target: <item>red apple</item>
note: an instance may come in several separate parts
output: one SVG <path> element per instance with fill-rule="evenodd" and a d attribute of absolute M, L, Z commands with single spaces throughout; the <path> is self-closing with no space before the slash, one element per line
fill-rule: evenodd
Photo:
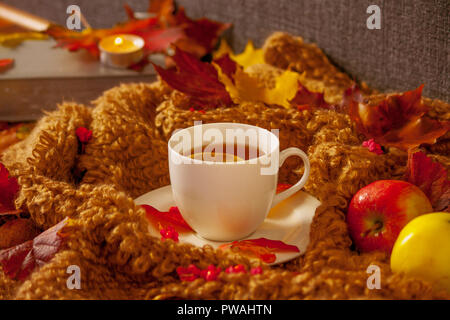
<path fill-rule="evenodd" d="M 351 201 L 347 215 L 347 221 L 349 232 L 357 248 L 361 251 L 365 252 L 377 250 L 381 250 L 390 253 L 397 238 L 401 230 L 409 221 L 418 216 L 433 211 L 430 201 L 424 193 L 416 186 L 407 182 L 396 180 L 381 180 L 372 183 L 361 189 L 355 194 Z"/>

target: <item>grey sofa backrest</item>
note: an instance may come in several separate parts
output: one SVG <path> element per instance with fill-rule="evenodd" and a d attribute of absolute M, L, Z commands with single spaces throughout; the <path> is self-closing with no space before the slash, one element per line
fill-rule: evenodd
<path fill-rule="evenodd" d="M 450 1 L 446 0 L 177 0 L 179 4 L 185 7 L 189 16 L 196 17 L 206 16 L 210 18 L 233 23 L 233 29 L 228 32 L 227 36 L 234 48 L 238 51 L 242 49 L 248 39 L 252 39 L 257 45 L 261 45 L 266 36 L 277 29 L 303 36 L 307 41 L 316 42 L 335 63 L 357 79 L 367 81 L 370 86 L 385 91 L 410 90 L 425 82 L 424 94 L 430 97 L 450 101 L 449 60 Z M 77 4 L 93 27 L 108 27 L 117 22 L 126 18 L 123 8 L 125 2 L 137 11 L 146 9 L 148 1 L 142 0 L 11 0 L 5 2 L 59 23 L 65 23 L 67 5 Z M 381 11 L 381 29 L 368 29 L 366 22 L 371 14 L 366 11 L 370 5 L 377 5 Z"/>

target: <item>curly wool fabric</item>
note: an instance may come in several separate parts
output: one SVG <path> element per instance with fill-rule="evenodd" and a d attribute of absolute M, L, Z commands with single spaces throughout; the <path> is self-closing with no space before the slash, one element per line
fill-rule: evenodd
<path fill-rule="evenodd" d="M 345 221 L 346 208 L 353 194 L 360 188 L 375 180 L 400 178 L 405 170 L 407 155 L 395 148 L 382 155 L 377 155 L 360 146 L 364 139 L 358 133 L 347 115 L 328 110 L 302 111 L 250 102 L 226 108 L 210 109 L 203 113 L 190 110 L 190 99 L 159 81 L 154 83 L 122 85 L 107 91 L 93 103 L 94 108 L 72 103 L 63 103 L 58 109 L 42 118 L 30 136 L 7 151 L 1 160 L 18 180 L 21 187 L 15 206 L 26 209 L 37 226 L 46 229 L 67 217 L 71 217 L 66 244 L 49 263 L 33 272 L 25 282 L 11 280 L 0 270 L 0 299 L 311 299 L 359 299 L 363 298 L 414 299 L 449 298 L 445 292 L 435 291 L 429 283 L 390 272 L 388 255 L 380 252 L 360 254 L 353 250 Z M 310 243 L 304 255 L 287 263 L 273 267 L 263 266 L 263 275 L 221 273 L 216 281 L 196 280 L 192 282 L 181 282 L 176 273 L 176 267 L 194 264 L 203 269 L 211 263 L 222 268 L 239 263 L 249 268 L 260 263 L 234 253 L 166 241 L 150 236 L 144 210 L 134 204 L 133 198 L 151 190 L 169 184 L 167 157 L 167 141 L 174 130 L 192 125 L 198 119 L 205 123 L 230 121 L 256 125 L 264 128 L 280 130 L 281 150 L 292 145 L 308 152 L 311 163 L 311 174 L 305 190 L 323 202 L 316 212 L 311 229 Z M 305 45 L 301 39 L 278 33 L 267 40 L 264 48 L 266 61 L 272 65 L 254 67 L 248 71 L 258 75 L 268 87 L 282 67 L 305 73 L 303 84 L 308 87 L 324 87 L 327 102 L 335 102 L 351 81 L 331 65 L 321 51 L 312 45 Z M 280 182 L 294 183 L 303 169 L 295 159 L 289 159 L 280 172 Z M 367 286 L 367 269 L 372 263 L 381 268 L 381 290 L 370 290 Z M 75 129 L 81 125 L 93 131 L 93 137 L 86 146 L 84 154 L 79 155 Z M 79 265 L 81 272 L 81 290 L 67 289 L 67 268 L 71 265 Z M 447 142 L 443 139 L 429 148 L 433 157 L 448 167 L 449 163 Z M 433 109 L 437 118 L 448 118 L 448 104 L 433 100 Z M 81 182 L 77 181 L 76 172 L 85 172 Z"/>

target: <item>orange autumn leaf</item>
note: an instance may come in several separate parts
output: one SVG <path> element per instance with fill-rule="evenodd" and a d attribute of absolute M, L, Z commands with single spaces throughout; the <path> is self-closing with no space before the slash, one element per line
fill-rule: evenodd
<path fill-rule="evenodd" d="M 20 141 L 16 134 L 16 128 L 12 127 L 5 130 L 0 131 L 0 154 L 12 145 Z"/>
<path fill-rule="evenodd" d="M 126 13 L 129 20 L 131 20 L 135 19 L 135 17 L 134 10 L 126 3 L 123 5 Z"/>
<path fill-rule="evenodd" d="M 347 105 L 348 111 L 351 118 L 356 124 L 359 131 L 365 135 L 368 139 L 372 138 L 378 143 L 384 146 L 389 146 L 396 147 L 407 150 L 425 143 L 433 144 L 438 138 L 446 133 L 450 126 L 449 122 L 433 120 L 426 116 L 429 109 L 422 101 L 421 97 L 422 93 L 423 85 L 414 90 L 399 94 L 394 94 L 388 95 L 385 99 L 373 103 L 369 103 L 363 98 L 358 89 L 352 89 L 347 91 L 344 100 Z"/>
<path fill-rule="evenodd" d="M 85 49 L 94 57 L 99 57 L 99 52 L 98 43 L 105 37 L 116 34 L 134 34 L 143 38 L 145 43 L 144 47 L 148 53 L 165 51 L 169 46 L 172 43 L 184 36 L 182 28 L 160 28 L 157 17 L 140 20 L 132 20 L 108 29 L 86 29 L 81 32 L 72 31 L 57 25 L 52 25 L 47 29 L 46 33 L 52 37 L 57 41 L 57 47 L 67 48 L 70 51 L 76 51 L 81 49 Z"/>
<path fill-rule="evenodd" d="M 41 267 L 51 260 L 59 250 L 63 243 L 64 235 L 60 232 L 66 225 L 68 221 L 68 218 L 65 219 L 40 234 L 33 239 L 10 248 L 0 251 L 0 263 L 3 269 L 3 272 L 11 278 L 21 280 L 25 280 L 36 267 Z"/>
<path fill-rule="evenodd" d="M 226 90 L 224 85 L 219 81 L 217 70 L 209 63 L 199 61 L 196 57 L 176 47 L 174 56 L 172 57 L 177 67 L 177 71 L 173 70 L 164 69 L 154 64 L 154 66 L 160 77 L 171 87 L 191 97 L 193 101 L 197 103 L 201 106 L 210 107 L 216 107 L 222 105 L 228 105 L 232 103 L 230 96 Z"/>
<path fill-rule="evenodd" d="M 31 219 L 17 218 L 8 221 L 0 226 L 0 249 L 6 249 L 32 239 L 39 233 L 37 228 Z"/>
<path fill-rule="evenodd" d="M 0 129 L 0 154 L 8 148 L 18 142 L 26 138 L 30 133 L 34 125 L 33 123 L 22 123 L 11 126 L 12 127 L 7 127 L 3 130 Z"/>
<path fill-rule="evenodd" d="M 273 240 L 265 238 L 259 238 L 257 239 L 253 239 L 234 241 L 231 243 L 224 244 L 219 247 L 220 249 L 225 250 L 230 249 L 230 250 L 239 252 L 245 255 L 248 255 L 256 257 L 260 259 L 266 263 L 271 263 L 275 262 L 276 258 L 275 252 L 300 252 L 297 246 L 289 245 L 279 240 Z"/>
<path fill-rule="evenodd" d="M 440 163 L 434 161 L 424 153 L 420 151 L 416 152 L 410 152 L 408 156 L 407 170 L 404 176 L 404 180 L 418 186 L 428 197 L 435 211 L 448 211 L 450 203 L 450 182 L 447 171 Z"/>
<path fill-rule="evenodd" d="M 98 42 L 101 40 L 100 32 L 93 32 L 92 29 L 86 29 L 82 32 L 78 32 L 70 30 L 58 25 L 50 25 L 48 29 L 44 32 L 56 40 L 56 47 L 64 48 L 70 51 L 76 51 L 81 49 L 85 49 L 87 51 L 93 56 L 98 58 L 99 56 Z"/>
<path fill-rule="evenodd" d="M 158 230 L 165 229 L 172 226 L 175 230 L 182 231 L 193 231 L 191 227 L 187 223 L 182 216 L 180 212 L 177 207 L 171 207 L 168 212 L 164 212 L 160 211 L 153 207 L 149 205 L 140 205 L 145 209 L 146 213 L 146 217 L 154 226 Z"/>
<path fill-rule="evenodd" d="M 157 17 L 158 17 L 159 21 L 162 26 L 173 25 L 174 23 L 173 13 L 175 9 L 175 5 L 173 0 L 149 0 L 149 4 L 148 7 L 147 12 Z M 137 18 L 135 13 L 133 9 L 129 5 L 125 3 L 124 8 L 129 19 L 131 20 Z"/>
<path fill-rule="evenodd" d="M 150 0 L 149 3 L 149 7 L 147 11 L 150 13 L 154 14 L 159 17 L 160 22 L 167 25 L 170 25 L 174 23 L 173 13 L 175 9 L 175 5 L 173 0 Z"/>

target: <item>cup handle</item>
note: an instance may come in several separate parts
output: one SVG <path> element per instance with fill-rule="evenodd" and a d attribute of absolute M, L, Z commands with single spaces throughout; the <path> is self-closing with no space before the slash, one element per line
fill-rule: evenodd
<path fill-rule="evenodd" d="M 299 156 L 303 160 L 304 166 L 304 171 L 303 175 L 299 181 L 294 185 L 288 189 L 278 194 L 276 194 L 272 202 L 272 208 L 280 202 L 284 200 L 300 190 L 302 188 L 303 188 L 307 181 L 310 173 L 310 163 L 307 155 L 301 150 L 295 147 L 291 147 L 284 150 L 280 153 L 279 167 L 281 167 L 286 159 L 291 156 Z"/>

